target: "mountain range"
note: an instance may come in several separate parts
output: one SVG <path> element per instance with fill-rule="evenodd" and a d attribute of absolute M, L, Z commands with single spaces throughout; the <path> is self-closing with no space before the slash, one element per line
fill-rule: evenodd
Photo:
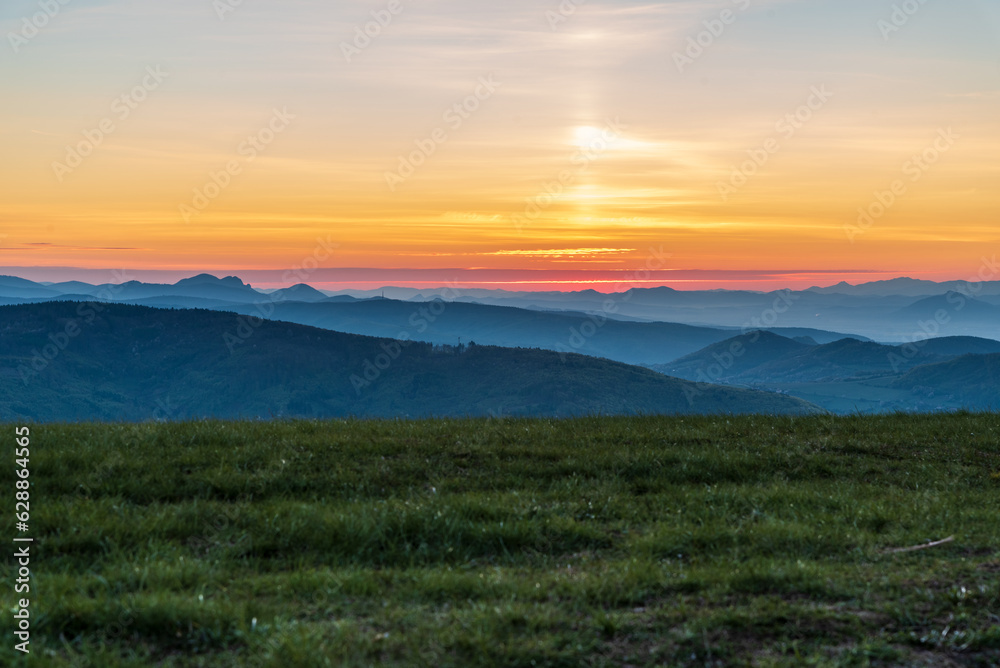
<path fill-rule="evenodd" d="M 579 353 L 632 364 L 657 364 L 701 349 L 705 344 L 729 338 L 733 330 L 665 322 L 623 320 L 606 305 L 596 312 L 549 311 L 436 299 L 425 301 L 405 301 L 378 298 L 360 299 L 345 295 L 328 296 L 304 284 L 266 294 L 257 291 L 234 276 L 222 279 L 201 275 L 170 285 L 129 282 L 118 285 L 90 286 L 89 290 L 77 283 L 45 286 L 0 282 L 0 302 L 10 304 L 67 300 L 87 301 L 96 300 L 163 308 L 196 308 L 233 311 L 255 319 L 263 317 L 349 333 L 388 338 L 406 338 L 438 344 L 457 345 L 463 341 L 495 346 L 540 348 L 565 354 Z M 775 328 L 778 333 L 811 337 L 823 342 L 841 339 L 845 334 L 811 329 Z M 41 291 L 61 289 L 75 291 L 56 295 L 39 296 Z"/>
<path fill-rule="evenodd" d="M 944 337 L 907 345 L 894 346 L 848 338 L 825 344 L 791 339 L 766 332 L 750 332 L 709 346 L 665 365 L 652 365 L 653 369 L 667 375 L 705 383 L 720 383 L 782 392 L 805 399 L 832 412 L 855 412 L 918 411 L 960 409 L 991 409 L 1000 407 L 1000 378 L 997 363 L 1000 358 L 1000 341 L 962 337 Z"/>
<path fill-rule="evenodd" d="M 6 419 L 47 421 L 175 419 L 194 418 L 504 416 L 568 416 L 590 414 L 738 413 L 809 414 L 820 410 L 804 401 L 775 393 L 720 386 L 705 386 L 659 374 L 647 369 L 581 355 L 477 345 L 445 346 L 359 336 L 283 322 L 261 321 L 252 326 L 237 314 L 203 310 L 172 310 L 114 304 L 53 302 L 0 308 L 0 414 Z"/>
<path fill-rule="evenodd" d="M 386 289 L 384 293 L 331 294 L 303 283 L 275 291 L 256 290 L 235 275 L 222 278 L 202 274 L 170 284 L 133 281 L 95 285 L 81 282 L 39 283 L 16 277 L 0 277 L 0 303 L 21 309 L 3 310 L 0 356 L 20 370 L 25 354 L 5 332 L 17 332 L 35 308 L 74 308 L 96 314 L 119 313 L 108 309 L 131 307 L 146 315 L 112 319 L 136 330 L 111 336 L 116 350 L 92 350 L 90 365 L 115 367 L 115 353 L 137 346 L 155 359 L 154 348 L 144 348 L 140 338 L 163 328 L 167 312 L 185 327 L 200 329 L 227 317 L 232 329 L 223 347 L 229 358 L 211 356 L 187 370 L 190 380 L 208 376 L 239 379 L 242 386 L 183 405 L 178 415 L 195 415 L 209 407 L 220 415 L 347 415 L 480 414 L 484 411 L 554 415 L 587 412 L 678 412 L 686 409 L 659 386 L 642 399 L 625 385 L 637 380 L 675 383 L 675 390 L 707 387 L 766 391 L 769 397 L 794 397 L 831 412 L 931 411 L 997 405 L 990 356 L 1000 354 L 1000 307 L 992 303 L 1000 283 L 947 284 L 901 279 L 862 285 L 764 293 L 744 291 L 679 291 L 664 287 L 636 289 L 609 295 L 587 290 L 576 293 Z M 274 332 L 271 326 L 292 327 L 303 358 L 317 355 L 307 342 L 321 330 L 342 337 L 336 345 L 349 353 L 338 358 L 349 379 L 382 353 L 366 349 L 358 340 L 430 351 L 421 361 L 449 372 L 425 375 L 410 353 L 392 368 L 407 370 L 397 378 L 421 377 L 447 383 L 451 374 L 471 374 L 476 360 L 497 359 L 518 369 L 514 376 L 531 384 L 521 387 L 477 368 L 475 374 L 492 379 L 500 395 L 478 386 L 451 383 L 463 393 L 453 396 L 440 389 L 424 402 L 412 395 L 403 386 L 380 382 L 377 393 L 355 398 L 324 386 L 312 369 L 297 362 L 295 349 L 257 332 Z M 82 360 L 64 381 L 80 393 L 62 416 L 96 414 L 133 419 L 147 414 L 150 406 L 123 399 L 131 390 L 119 383 L 95 404 L 85 402 L 88 363 Z M 245 387 L 263 388 L 234 364 L 252 337 L 258 368 L 271 368 L 275 356 L 301 376 L 281 376 L 288 389 L 300 381 L 311 387 L 278 400 L 280 383 L 268 387 L 269 399 L 246 393 Z M 746 405 L 762 405 L 755 399 L 712 403 L 711 394 L 695 410 L 742 412 Z M 554 397 L 565 397 L 547 379 L 565 379 L 570 367 L 575 398 L 556 401 L 526 388 L 545 388 Z M 196 338 L 154 336 L 159 346 L 204 352 Z M 587 375 L 609 379 L 609 386 L 583 390 Z M 35 397 L 39 406 L 58 407 L 57 394 Z M 802 323 L 843 323 L 845 329 L 822 329 Z M 171 386 L 175 396 L 185 396 L 180 378 Z M 36 330 L 61 338 L 61 327 Z M 444 362 L 446 350 L 464 352 Z M 37 351 L 53 343 L 35 340 Z M 256 350 L 264 339 L 273 348 Z M 166 382 L 173 372 L 160 371 Z"/>
<path fill-rule="evenodd" d="M 384 295 L 397 302 L 424 303 L 439 300 L 518 309 L 577 317 L 581 314 L 607 320 L 659 322 L 733 331 L 766 329 L 786 334 L 794 328 L 818 331 L 817 342 L 824 343 L 849 335 L 855 338 L 900 343 L 930 336 L 973 336 L 992 339 L 1000 337 L 1000 281 L 938 283 L 902 278 L 853 286 L 845 284 L 794 291 L 755 292 L 735 290 L 680 291 L 668 287 L 636 288 L 608 295 L 591 290 L 572 292 L 511 292 L 500 290 L 462 289 L 423 290 L 390 287 L 380 290 L 333 294 L 302 285 L 271 292 L 256 290 L 235 276 L 219 278 L 204 274 L 170 284 L 129 283 L 94 285 L 77 282 L 45 284 L 12 277 L 0 277 L 0 304 L 14 304 L 47 299 L 99 299 L 162 307 L 230 309 L 261 304 L 304 303 L 346 303 L 378 299 Z M 596 340 L 584 352 L 632 362 L 658 364 L 671 361 L 658 352 L 658 359 L 624 358 L 611 343 L 599 346 Z M 540 332 L 533 340 L 521 344 L 553 347 L 571 334 L 568 324 L 555 340 L 542 344 L 537 337 L 551 338 L 551 331 Z M 439 323 L 440 332 L 432 331 L 430 336 L 457 337 L 463 335 Z M 394 315 L 391 322 L 379 325 L 399 329 L 403 326 Z M 326 316 L 310 314 L 302 319 L 319 322 Z M 823 332 L 832 332 L 835 337 L 823 339 Z M 681 353 L 696 352 L 697 346 Z"/>

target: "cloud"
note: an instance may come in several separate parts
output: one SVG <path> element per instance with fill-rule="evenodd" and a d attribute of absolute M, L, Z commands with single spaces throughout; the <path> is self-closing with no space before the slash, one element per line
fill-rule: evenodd
<path fill-rule="evenodd" d="M 633 252 L 635 249 L 621 248 L 570 248 L 568 249 L 530 250 L 501 250 L 484 253 L 476 253 L 480 255 L 507 256 L 541 257 L 549 258 L 582 257 Z"/>
<path fill-rule="evenodd" d="M 148 248 L 130 247 L 88 246 L 78 246 L 57 244 L 46 242 L 28 242 L 20 245 L 5 247 L 0 248 L 3 251 L 47 251 L 54 250 L 79 252 L 102 251 L 148 251 Z M 7 235 L 0 235 L 1 242 Z"/>

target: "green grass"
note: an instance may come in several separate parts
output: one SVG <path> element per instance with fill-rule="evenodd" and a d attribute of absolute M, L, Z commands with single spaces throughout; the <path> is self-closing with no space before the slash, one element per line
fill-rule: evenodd
<path fill-rule="evenodd" d="M 131 425 L 39 425 L 32 428 L 32 656 L 13 651 L 13 575 L 4 586 L 0 665 L 89 666 L 567 666 L 1000 666 L 1000 417 L 957 413 L 948 416 L 623 418 L 618 419 L 265 422 L 208 422 Z M 953 535 L 952 543 L 907 554 L 884 551 Z M 0 470 L 0 483 L 13 491 L 13 455 Z M 15 536 L 12 491 L 9 512 L 2 513 L 4 536 Z M 16 566 L 7 549 L 7 573 Z"/>

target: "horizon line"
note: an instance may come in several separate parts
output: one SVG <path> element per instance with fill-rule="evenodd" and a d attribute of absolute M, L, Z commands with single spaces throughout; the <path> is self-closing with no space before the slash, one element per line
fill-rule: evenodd
<path fill-rule="evenodd" d="M 94 286 L 119 285 L 133 281 L 149 284 L 174 284 L 197 276 L 209 276 L 217 280 L 234 277 L 251 288 L 270 292 L 298 285 L 304 285 L 329 292 L 370 292 L 384 289 L 426 291 L 456 289 L 511 292 L 603 292 L 598 287 L 618 286 L 604 294 L 617 294 L 633 289 L 666 288 L 683 292 L 726 291 L 774 292 L 782 289 L 795 290 L 822 289 L 845 285 L 851 287 L 899 280 L 922 281 L 939 285 L 954 282 L 977 283 L 986 281 L 957 278 L 916 278 L 910 275 L 858 270 L 815 270 L 806 272 L 787 270 L 699 270 L 683 269 L 639 271 L 619 270 L 419 269 L 337 268 L 314 270 L 303 276 L 301 271 L 278 269 L 205 270 L 201 271 L 160 269 L 102 269 L 75 267 L 0 267 L 0 275 L 41 284 L 79 282 Z M 435 274 L 448 273 L 470 274 L 487 272 L 493 276 L 476 280 L 469 276 L 447 278 L 396 277 L 398 283 L 381 281 L 375 276 L 357 277 L 340 276 L 331 280 L 318 274 L 343 273 Z M 703 278 L 652 277 L 661 273 L 683 274 L 709 274 Z M 806 284 L 818 276 L 839 275 L 840 281 Z M 844 274 L 864 275 L 873 278 L 852 283 L 845 280 Z M 92 274 L 102 274 L 113 280 L 102 280 Z M 565 290 L 562 286 L 580 286 L 577 290 Z M 518 274 L 517 280 L 510 280 L 510 274 Z M 639 278 L 637 274 L 648 274 L 650 278 Z M 786 283 L 784 287 L 775 287 L 775 283 Z M 57 274 L 47 277 L 38 276 L 46 273 Z M 75 277 L 57 275 L 75 273 Z"/>

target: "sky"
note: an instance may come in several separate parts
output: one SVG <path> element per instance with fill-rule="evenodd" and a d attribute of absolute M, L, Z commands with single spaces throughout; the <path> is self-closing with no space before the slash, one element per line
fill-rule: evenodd
<path fill-rule="evenodd" d="M 485 3 L 451 0 L 127 0 L 6 0 L 0 7 L 0 71 L 5 91 L 0 116 L 0 270 L 41 280 L 111 281 L 123 271 L 176 279 L 203 272 L 254 277 L 263 288 L 304 281 L 325 289 L 452 285 L 514 289 L 611 289 L 622 281 L 687 289 L 803 287 L 908 276 L 938 280 L 969 279 L 1000 249 L 1000 187 L 1000 4 L 992 0 L 719 0 L 648 2 L 579 0 Z"/>

